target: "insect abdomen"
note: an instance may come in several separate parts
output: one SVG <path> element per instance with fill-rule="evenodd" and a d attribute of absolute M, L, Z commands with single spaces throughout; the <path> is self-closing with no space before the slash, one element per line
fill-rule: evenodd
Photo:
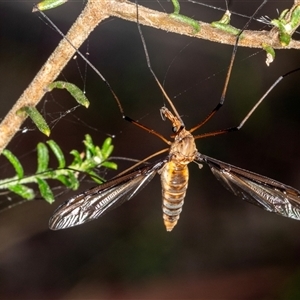
<path fill-rule="evenodd" d="M 170 160 L 164 167 L 161 173 L 162 195 L 162 206 L 164 223 L 167 231 L 171 231 L 176 225 L 180 215 L 184 201 L 185 196 L 189 177 L 188 168 L 186 164 L 176 164 Z"/>

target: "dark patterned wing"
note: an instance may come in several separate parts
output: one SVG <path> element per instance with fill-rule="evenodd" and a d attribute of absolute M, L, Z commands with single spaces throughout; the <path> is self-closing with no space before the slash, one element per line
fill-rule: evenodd
<path fill-rule="evenodd" d="M 115 178 L 105 183 L 84 192 L 70 199 L 58 207 L 53 214 L 49 221 L 49 228 L 53 230 L 59 230 L 79 225 L 90 221 L 96 219 L 105 213 L 119 206 L 133 197 L 152 180 L 158 171 L 162 168 L 166 161 L 161 161 L 150 166 L 147 166 Z"/>
<path fill-rule="evenodd" d="M 215 176 L 223 185 L 226 189 L 245 200 L 262 208 L 270 212 L 273 212 L 283 216 L 295 219 L 300 220 L 300 192 L 294 188 L 269 178 L 237 167 L 204 155 L 199 154 L 196 161 L 204 162 L 208 165 Z"/>

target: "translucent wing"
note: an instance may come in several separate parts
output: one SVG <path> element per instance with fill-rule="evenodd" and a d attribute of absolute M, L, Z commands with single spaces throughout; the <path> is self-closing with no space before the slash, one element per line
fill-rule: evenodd
<path fill-rule="evenodd" d="M 273 212 L 283 216 L 295 219 L 300 220 L 300 192 L 294 188 L 269 178 L 231 165 L 204 155 L 199 154 L 199 161 L 207 163 L 215 177 L 221 182 L 226 189 L 245 200 L 262 208 L 270 212 Z"/>
<path fill-rule="evenodd" d="M 79 225 L 90 221 L 96 219 L 105 213 L 115 208 L 129 200 L 151 181 L 155 175 L 162 167 L 165 163 L 165 161 L 161 161 L 151 166 L 147 166 L 115 178 L 76 196 L 67 201 L 58 207 L 55 211 L 49 222 L 49 228 L 53 230 L 63 229 Z"/>

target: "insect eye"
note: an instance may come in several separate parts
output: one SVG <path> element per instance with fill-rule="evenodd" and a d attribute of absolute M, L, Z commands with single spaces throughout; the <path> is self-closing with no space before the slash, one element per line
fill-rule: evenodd
<path fill-rule="evenodd" d="M 172 128 L 172 132 L 175 133 L 177 133 L 178 129 L 177 130 L 177 126 L 173 126 Z"/>
<path fill-rule="evenodd" d="M 183 128 L 184 130 L 184 126 L 182 125 L 178 128 L 177 126 L 173 126 L 172 128 L 172 132 L 175 133 L 179 133 Z"/>

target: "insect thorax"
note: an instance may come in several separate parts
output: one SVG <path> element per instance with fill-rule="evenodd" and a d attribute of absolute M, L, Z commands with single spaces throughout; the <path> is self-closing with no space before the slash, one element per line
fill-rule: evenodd
<path fill-rule="evenodd" d="M 174 143 L 171 146 L 169 154 L 170 154 L 170 159 L 176 164 L 187 164 L 193 161 L 194 160 L 197 153 L 197 150 L 194 138 L 190 132 L 185 129 L 182 129 L 175 137 Z"/>

